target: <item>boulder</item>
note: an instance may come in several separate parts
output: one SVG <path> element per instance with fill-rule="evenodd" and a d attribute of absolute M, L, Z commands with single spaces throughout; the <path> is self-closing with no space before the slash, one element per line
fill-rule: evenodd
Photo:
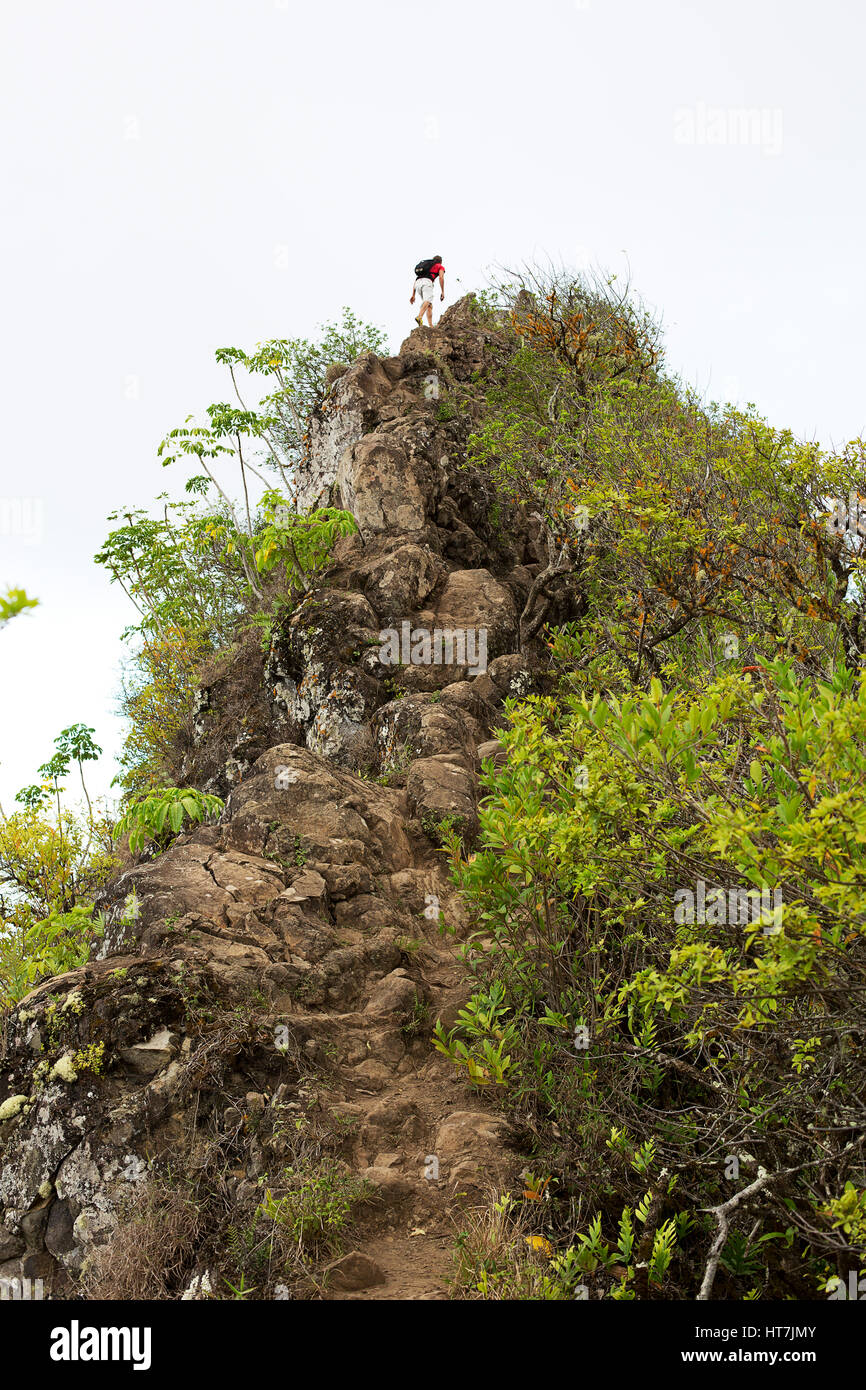
<path fill-rule="evenodd" d="M 366 353 L 344 370 L 332 370 L 327 399 L 311 421 L 309 458 L 300 480 L 297 497 L 298 510 L 305 511 L 329 504 L 341 456 L 375 424 L 377 412 L 390 394 L 395 380 L 393 358 L 382 361 L 373 353 Z"/>
<path fill-rule="evenodd" d="M 376 561 L 360 577 L 366 597 L 378 615 L 378 628 L 394 626 L 399 629 L 400 625 L 419 609 L 443 578 L 445 571 L 443 564 L 426 548 L 406 542 Z"/>
<path fill-rule="evenodd" d="M 427 522 L 426 501 L 428 493 L 420 476 L 418 467 L 411 462 L 407 451 L 387 437 L 372 434 L 363 437 L 341 456 L 337 474 L 337 484 L 342 505 L 353 512 L 362 533 L 408 533 L 421 531 Z"/>
<path fill-rule="evenodd" d="M 149 1039 L 132 1047 L 119 1049 L 119 1054 L 123 1061 L 134 1071 L 146 1076 L 151 1076 L 156 1074 L 168 1065 L 176 1051 L 178 1040 L 176 1035 L 166 1028 L 161 1028 Z"/>
<path fill-rule="evenodd" d="M 273 644 L 265 672 L 273 702 L 283 719 L 298 731 L 311 751 L 350 766 L 357 744 L 362 743 L 367 722 L 374 709 L 387 698 L 385 690 L 365 666 L 364 658 L 378 639 L 379 619 L 363 595 L 328 589 L 326 596 L 312 594 L 301 604 Z"/>
<path fill-rule="evenodd" d="M 437 626 L 464 631 L 470 629 L 479 634 L 484 633 L 485 664 L 479 668 L 482 672 L 493 658 L 502 653 L 511 651 L 516 643 L 518 632 L 518 614 L 513 595 L 509 589 L 498 581 L 484 568 L 452 571 L 438 596 L 435 607 Z"/>
<path fill-rule="evenodd" d="M 441 754 L 428 758 L 418 759 L 413 763 L 408 775 L 406 790 L 411 811 L 420 821 L 426 833 L 437 842 L 442 821 L 449 823 L 464 838 L 464 844 L 470 844 L 478 830 L 475 777 L 458 759 L 449 754 Z"/>
<path fill-rule="evenodd" d="M 365 1012 L 378 1014 L 393 1013 L 403 1016 L 410 1014 L 415 1006 L 418 996 L 418 987 L 409 977 L 404 969 L 398 968 L 386 976 L 374 986 Z"/>
<path fill-rule="evenodd" d="M 378 748 L 382 769 L 388 771 L 401 767 L 416 759 L 446 753 L 469 762 L 474 756 L 475 749 L 482 736 L 482 731 L 474 719 L 460 709 L 447 705 L 444 701 L 433 703 L 425 696 L 409 696 L 381 707 L 371 721 L 371 732 Z"/>

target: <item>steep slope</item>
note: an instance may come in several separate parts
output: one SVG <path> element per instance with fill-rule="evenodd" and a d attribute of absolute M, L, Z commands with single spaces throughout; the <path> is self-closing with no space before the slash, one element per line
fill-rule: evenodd
<path fill-rule="evenodd" d="M 326 1254 L 292 1290 L 301 1296 L 393 1298 L 445 1297 L 454 1215 L 520 1164 L 500 1116 L 430 1048 L 430 1022 L 452 1019 L 468 994 L 456 957 L 468 924 L 438 851 L 443 820 L 472 842 L 481 756 L 491 754 L 504 700 L 531 687 L 530 659 L 518 652 L 519 618 L 543 562 L 533 520 L 499 510 L 482 474 L 464 467 L 466 440 L 499 345 L 469 297 L 452 308 L 433 332 L 414 332 L 393 359 L 369 355 L 334 373 L 326 407 L 314 425 L 312 459 L 300 496 L 304 509 L 328 501 L 352 509 L 360 532 L 341 541 L 321 582 L 275 630 L 268 653 L 242 643 L 201 691 L 195 747 L 184 780 L 228 796 L 222 823 L 180 836 L 162 856 L 137 861 L 112 885 L 104 903 L 110 924 L 98 961 L 36 989 L 8 1018 L 0 1068 L 0 1276 L 42 1277 L 56 1296 L 68 1296 L 81 1269 L 125 1270 L 119 1293 L 137 1288 L 124 1239 L 129 1211 L 148 1211 L 153 1230 L 171 1226 L 160 1197 L 182 1173 L 193 1184 L 199 1210 L 195 1259 L 178 1258 L 165 1286 L 174 1297 L 206 1270 L 216 1290 L 236 1271 L 226 1254 L 226 1236 L 251 1224 L 266 1187 L 278 1189 L 280 1173 L 325 1158 L 364 1182 L 351 1240 L 359 1254 L 322 1276 Z M 405 666 L 390 661 L 380 633 L 465 633 L 471 646 L 446 648 L 438 665 L 422 640 Z M 267 1267 L 255 1296 L 273 1297 L 280 1271 Z"/>

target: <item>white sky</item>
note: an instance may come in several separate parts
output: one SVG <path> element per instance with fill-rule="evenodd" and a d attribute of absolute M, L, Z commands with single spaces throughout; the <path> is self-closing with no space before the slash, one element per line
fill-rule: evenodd
<path fill-rule="evenodd" d="M 71 722 L 89 722 L 108 753 L 120 747 L 121 727 L 114 713 L 127 603 L 90 559 L 107 533 L 106 514 L 121 503 L 146 504 L 165 486 L 183 487 L 154 457 L 164 431 L 227 393 L 213 349 L 311 332 L 345 304 L 389 329 L 394 349 L 412 326 L 407 300 L 411 268 L 419 257 L 443 252 L 450 296 L 483 283 L 485 268 L 544 256 L 631 272 L 632 284 L 665 316 L 669 364 L 711 396 L 754 401 L 773 421 L 836 445 L 864 431 L 864 18 L 854 0 L 534 0 L 464 0 L 302 4 L 292 0 L 2 0 L 0 7 L 0 247 L 2 251 L 0 582 L 25 586 L 42 604 L 0 632 L 0 797 L 6 806 L 53 750 L 53 735 Z M 8 535 L 15 500 L 25 498 L 42 508 L 42 536 Z M 105 756 L 90 779 L 105 790 L 115 767 Z M 737 113 L 759 112 L 750 138 Z"/>

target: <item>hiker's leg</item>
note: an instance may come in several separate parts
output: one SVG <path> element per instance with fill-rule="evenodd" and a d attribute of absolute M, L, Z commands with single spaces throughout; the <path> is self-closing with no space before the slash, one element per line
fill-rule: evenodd
<path fill-rule="evenodd" d="M 417 297 L 418 303 L 417 311 L 414 316 L 415 320 L 419 327 L 422 326 L 425 302 L 424 289 L 424 282 L 419 278 L 415 283 L 413 297 Z"/>

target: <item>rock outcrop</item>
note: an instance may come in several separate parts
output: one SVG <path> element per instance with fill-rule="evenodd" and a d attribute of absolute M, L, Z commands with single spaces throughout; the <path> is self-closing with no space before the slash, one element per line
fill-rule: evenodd
<path fill-rule="evenodd" d="M 221 822 L 178 837 L 160 857 L 138 859 L 105 894 L 108 927 L 97 958 L 80 970 L 40 985 L 6 1019 L 0 1078 L 0 1277 L 41 1277 L 60 1298 L 115 1238 L 125 1210 L 165 1168 L 212 1174 L 237 1225 L 261 1198 L 261 1181 L 298 1155 L 286 1131 L 312 1127 L 337 1163 L 366 1183 L 354 1226 L 357 1249 L 335 1261 L 316 1287 L 324 1298 L 444 1297 L 450 1211 L 477 1198 L 516 1162 L 503 1122 L 480 1094 L 467 1088 L 429 1042 L 436 1016 L 452 1020 L 468 994 L 455 951 L 469 924 L 439 849 L 446 829 L 455 829 L 469 846 L 476 832 L 479 760 L 496 752 L 503 702 L 532 688 L 533 660 L 518 650 L 518 617 L 542 562 L 534 520 L 498 510 L 484 474 L 465 465 L 466 446 L 500 342 L 466 298 L 449 311 L 435 330 L 413 332 L 395 358 L 367 355 L 333 377 L 325 408 L 314 424 L 312 461 L 302 487 L 301 505 L 337 504 L 353 510 L 360 531 L 338 542 L 330 567 L 277 631 L 266 653 L 246 648 L 229 660 L 202 694 L 186 780 L 228 798 Z M 193 1298 L 220 1277 L 217 1235 L 188 1274 Z"/>

